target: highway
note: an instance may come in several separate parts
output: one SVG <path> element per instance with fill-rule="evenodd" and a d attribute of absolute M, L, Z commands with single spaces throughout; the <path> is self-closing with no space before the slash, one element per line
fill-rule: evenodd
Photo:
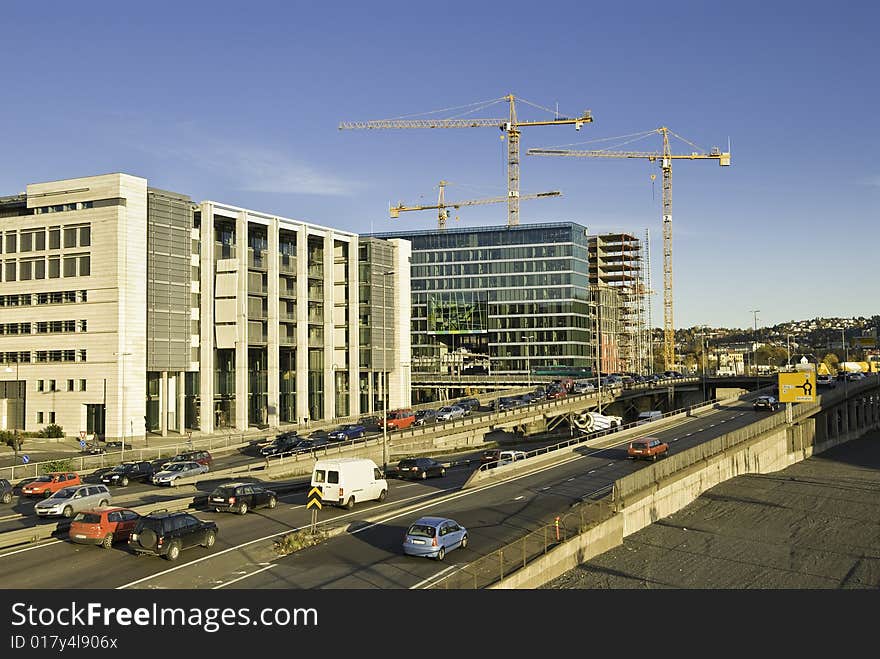
<path fill-rule="evenodd" d="M 216 520 L 220 531 L 213 549 L 195 548 L 185 551 L 175 564 L 155 557 L 129 555 L 124 545 L 107 550 L 60 541 L 1 552 L 0 582 L 9 588 L 330 588 L 419 588 L 446 577 L 464 564 L 501 547 L 551 519 L 577 501 L 607 495 L 613 481 L 645 465 L 626 459 L 625 444 L 593 450 L 586 447 L 567 455 L 563 462 L 508 480 L 460 492 L 473 467 L 450 469 L 446 478 L 415 482 L 389 480 L 389 498 L 382 504 L 359 504 L 353 511 L 325 508 L 318 518 L 323 525 L 345 523 L 347 531 L 318 546 L 279 559 L 273 555 L 271 538 L 308 524 L 310 513 L 305 510 L 305 492 L 284 495 L 275 510 L 262 509 L 243 516 L 225 513 L 199 512 L 200 517 Z M 420 515 L 437 514 L 453 517 L 469 529 L 470 547 L 449 553 L 444 563 L 402 556 L 401 543 L 405 528 Z M 765 413 L 753 412 L 750 403 L 740 403 L 687 418 L 677 425 L 657 432 L 645 431 L 669 442 L 673 453 L 746 425 Z"/>

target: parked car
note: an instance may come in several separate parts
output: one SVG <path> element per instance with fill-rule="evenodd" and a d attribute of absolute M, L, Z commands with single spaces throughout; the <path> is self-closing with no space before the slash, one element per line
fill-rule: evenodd
<path fill-rule="evenodd" d="M 564 388 L 556 387 L 549 390 L 546 396 L 547 400 L 554 400 L 563 398 L 567 397 L 567 392 Z"/>
<path fill-rule="evenodd" d="M 0 479 L 0 502 L 7 504 L 11 503 L 13 496 L 14 486 L 6 479 Z"/>
<path fill-rule="evenodd" d="M 26 484 L 22 487 L 21 491 L 24 496 L 40 496 L 48 498 L 58 491 L 66 487 L 74 485 L 78 485 L 82 483 L 80 476 L 74 472 L 51 472 L 38 477 L 31 482 Z"/>
<path fill-rule="evenodd" d="M 315 437 L 310 437 L 297 444 L 292 451 L 293 454 L 307 453 L 316 449 L 324 447 L 329 444 L 329 439 L 325 436 L 317 436 Z"/>
<path fill-rule="evenodd" d="M 34 507 L 36 514 L 41 517 L 48 516 L 63 516 L 70 519 L 75 513 L 98 507 L 108 506 L 112 497 L 106 485 L 80 485 L 65 487 L 56 492 L 50 497 L 36 503 Z"/>
<path fill-rule="evenodd" d="M 848 381 L 860 381 L 866 379 L 866 375 L 861 372 L 849 372 L 845 374 L 845 379 Z"/>
<path fill-rule="evenodd" d="M 35 481 L 40 477 L 35 476 L 33 477 L 27 477 L 16 482 L 13 486 L 13 494 L 17 494 L 24 497 L 23 488 L 29 484 Z"/>
<path fill-rule="evenodd" d="M 162 485 L 175 486 L 178 480 L 195 476 L 208 472 L 210 468 L 196 462 L 189 461 L 187 462 L 175 462 L 167 465 L 165 469 L 154 474 L 151 478 L 151 482 L 155 485 Z"/>
<path fill-rule="evenodd" d="M 364 437 L 366 433 L 366 429 L 363 425 L 357 424 L 345 424 L 340 426 L 336 429 L 328 433 L 328 438 L 332 441 L 342 441 L 355 439 Z"/>
<path fill-rule="evenodd" d="M 454 404 L 464 409 L 467 415 L 471 414 L 472 412 L 479 411 L 481 405 L 478 399 L 474 398 L 468 398 L 455 402 Z"/>
<path fill-rule="evenodd" d="M 658 420 L 663 418 L 663 412 L 659 410 L 649 410 L 640 412 L 638 416 L 636 421 L 636 425 L 641 425 L 653 421 Z"/>
<path fill-rule="evenodd" d="M 523 404 L 521 398 L 514 396 L 503 396 L 495 400 L 495 407 L 496 411 L 504 411 L 518 407 Z"/>
<path fill-rule="evenodd" d="M 415 418 L 415 414 L 410 408 L 403 408 L 392 410 L 388 412 L 383 422 L 388 431 L 405 429 L 413 425 Z"/>
<path fill-rule="evenodd" d="M 658 456 L 662 457 L 668 454 L 669 447 L 667 443 L 660 439 L 652 437 L 646 437 L 631 441 L 627 451 L 628 458 L 633 459 L 645 458 L 644 459 L 656 460 Z"/>
<path fill-rule="evenodd" d="M 108 472 L 101 476 L 101 482 L 105 484 L 112 485 L 127 486 L 130 481 L 139 481 L 143 482 L 149 480 L 152 476 L 154 472 L 152 464 L 147 461 L 137 461 L 135 462 L 126 462 L 115 466 Z"/>
<path fill-rule="evenodd" d="M 407 529 L 403 544 L 403 550 L 406 555 L 426 557 L 432 557 L 439 561 L 443 560 L 447 552 L 457 548 L 465 548 L 468 543 L 468 536 L 467 529 L 452 519 L 439 517 L 422 517 L 417 520 Z"/>
<path fill-rule="evenodd" d="M 308 440 L 295 434 L 287 434 L 278 437 L 271 443 L 260 450 L 260 454 L 265 457 L 272 456 L 278 456 L 289 455 L 295 453 L 298 446 Z"/>
<path fill-rule="evenodd" d="M 437 421 L 449 421 L 462 418 L 465 416 L 465 410 L 457 405 L 453 405 L 451 406 L 445 406 L 440 408 L 437 415 Z"/>
<path fill-rule="evenodd" d="M 755 399 L 753 406 L 754 410 L 762 410 L 777 411 L 779 404 L 776 398 L 772 396 L 764 395 Z"/>
<path fill-rule="evenodd" d="M 186 462 L 197 462 L 197 463 L 210 468 L 214 460 L 208 450 L 194 450 L 192 451 L 187 451 L 176 455 L 162 464 L 162 470 L 173 463 Z"/>
<path fill-rule="evenodd" d="M 418 426 L 423 426 L 429 424 L 436 423 L 438 411 L 434 409 L 422 409 L 415 412 L 416 418 L 413 425 Z"/>
<path fill-rule="evenodd" d="M 139 518 L 128 540 L 129 549 L 139 554 L 150 554 L 164 557 L 170 561 L 176 560 L 182 550 L 200 545 L 209 548 L 214 545 L 218 531 L 216 523 L 212 521 L 204 521 L 191 514 L 182 512 L 155 512 Z"/>
<path fill-rule="evenodd" d="M 397 477 L 405 479 L 426 479 L 431 476 L 444 477 L 446 472 L 444 465 L 434 459 L 425 457 L 413 457 L 411 458 L 406 458 L 398 462 L 397 469 Z"/>
<path fill-rule="evenodd" d="M 70 541 L 79 544 L 91 544 L 100 546 L 109 550 L 114 542 L 128 540 L 140 517 L 138 513 L 129 509 L 118 507 L 107 507 L 94 509 L 77 513 L 70 525 L 68 535 Z"/>
<path fill-rule="evenodd" d="M 277 495 L 275 491 L 270 490 L 259 484 L 234 482 L 224 484 L 214 489 L 208 497 L 208 505 L 214 508 L 215 512 L 227 511 L 244 515 L 251 509 L 256 509 L 262 507 L 275 508 L 277 504 Z"/>

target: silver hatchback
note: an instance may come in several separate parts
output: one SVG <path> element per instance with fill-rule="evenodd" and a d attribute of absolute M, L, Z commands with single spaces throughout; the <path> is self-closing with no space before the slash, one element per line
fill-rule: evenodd
<path fill-rule="evenodd" d="M 65 487 L 57 491 L 54 495 L 35 504 L 35 511 L 38 516 L 62 516 L 69 519 L 79 512 L 109 505 L 111 501 L 111 495 L 106 485 L 100 484 L 98 485 L 81 485 Z"/>

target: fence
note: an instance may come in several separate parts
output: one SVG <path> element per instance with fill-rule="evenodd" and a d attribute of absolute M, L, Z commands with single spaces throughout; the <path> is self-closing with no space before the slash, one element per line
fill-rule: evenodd
<path fill-rule="evenodd" d="M 546 554 L 557 546 L 574 537 L 598 523 L 610 518 L 614 514 L 610 502 L 600 500 L 583 502 L 575 505 L 566 512 L 519 539 L 471 563 L 428 586 L 433 589 L 482 589 L 502 580 L 513 572 L 526 566 L 535 559 Z"/>

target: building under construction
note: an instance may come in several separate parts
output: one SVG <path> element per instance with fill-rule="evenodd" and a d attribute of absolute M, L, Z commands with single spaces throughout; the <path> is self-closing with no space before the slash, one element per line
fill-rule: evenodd
<path fill-rule="evenodd" d="M 650 331 L 650 298 L 649 265 L 646 239 L 644 251 L 642 241 L 631 233 L 607 233 L 589 237 L 589 280 L 598 312 L 601 371 L 647 373 L 652 371 L 653 358 Z"/>

